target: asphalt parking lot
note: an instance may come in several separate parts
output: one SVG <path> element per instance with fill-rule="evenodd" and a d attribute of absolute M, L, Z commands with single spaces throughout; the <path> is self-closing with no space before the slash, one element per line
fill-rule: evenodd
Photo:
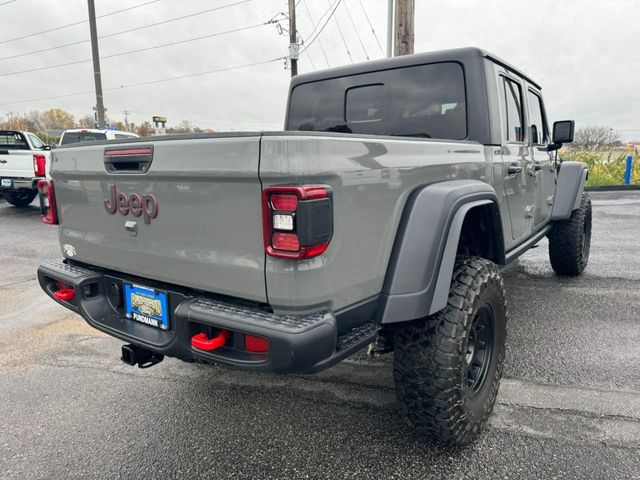
<path fill-rule="evenodd" d="M 60 256 L 56 229 L 41 223 L 35 205 L 19 210 L 0 201 L 0 477 L 7 479 L 56 478 L 495 478 L 583 478 L 640 479 L 640 192 L 593 192 L 594 219 L 591 259 L 585 275 L 578 279 L 557 278 L 549 267 L 545 242 L 505 269 L 510 317 L 505 378 L 487 430 L 474 445 L 453 449 L 416 436 L 400 420 L 395 408 L 389 356 L 376 362 L 359 356 L 314 376 L 284 376 L 241 372 L 219 367 L 189 365 L 170 358 L 148 371 L 129 367 L 119 361 L 120 342 L 89 328 L 82 319 L 50 301 L 37 285 L 35 271 L 41 260 Z"/>

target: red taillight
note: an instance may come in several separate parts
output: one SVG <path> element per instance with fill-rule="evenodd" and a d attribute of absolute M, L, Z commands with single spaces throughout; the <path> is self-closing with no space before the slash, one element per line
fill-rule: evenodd
<path fill-rule="evenodd" d="M 281 187 L 268 187 L 263 192 L 263 224 L 265 251 L 269 256 L 296 259 L 308 259 L 324 253 L 328 247 L 333 231 L 333 219 L 332 196 L 329 188 L 324 186 L 283 186 Z"/>
<path fill-rule="evenodd" d="M 299 238 L 298 238 L 297 234 L 291 233 L 285 233 L 277 232 L 273 234 L 272 241 L 272 245 L 274 249 L 292 252 L 297 252 L 300 248 Z"/>
<path fill-rule="evenodd" d="M 297 195 L 285 194 L 272 194 L 271 197 L 271 205 L 274 210 L 278 211 L 291 212 L 295 212 L 297 208 L 299 199 Z"/>
<path fill-rule="evenodd" d="M 51 224 L 58 224 L 53 181 L 43 180 L 39 180 L 38 185 L 39 197 L 41 214 L 41 218 L 44 223 Z"/>
<path fill-rule="evenodd" d="M 269 343 L 267 339 L 261 337 L 257 337 L 252 335 L 245 335 L 245 348 L 248 352 L 255 353 L 264 353 L 268 352 Z"/>
<path fill-rule="evenodd" d="M 44 177 L 46 174 L 46 159 L 45 155 L 41 154 L 33 154 L 33 160 L 34 176 L 39 177 Z"/>

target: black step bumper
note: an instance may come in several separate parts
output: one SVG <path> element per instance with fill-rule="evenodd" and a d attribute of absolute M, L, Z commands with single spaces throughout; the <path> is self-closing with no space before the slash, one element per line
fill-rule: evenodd
<path fill-rule="evenodd" d="M 81 315 L 92 326 L 112 336 L 154 352 L 188 361 L 216 362 L 255 370 L 300 373 L 319 371 L 332 365 L 374 340 L 378 326 L 367 323 L 338 336 L 335 316 L 330 312 L 320 312 L 305 316 L 277 315 L 269 311 L 268 306 L 208 295 L 202 295 L 181 287 L 129 276 L 107 270 L 71 263 L 65 260 L 53 260 L 42 263 L 38 269 L 38 279 L 43 290 L 57 302 Z M 125 282 L 131 282 L 166 291 L 171 315 L 170 329 L 166 331 L 127 319 L 116 290 Z M 202 351 L 191 346 L 191 339 L 195 334 L 225 329 L 231 332 L 231 338 L 223 347 L 210 351 Z M 268 353 L 250 353 L 243 348 L 245 334 L 266 338 L 269 343 Z M 75 299 L 68 301 L 56 300 L 53 294 L 60 286 L 60 281 L 75 290 Z"/>

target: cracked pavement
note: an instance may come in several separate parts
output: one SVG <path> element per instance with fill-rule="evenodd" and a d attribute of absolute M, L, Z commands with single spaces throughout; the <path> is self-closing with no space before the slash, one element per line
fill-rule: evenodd
<path fill-rule="evenodd" d="M 465 447 L 450 448 L 413 434 L 400 420 L 396 410 L 390 356 L 372 360 L 360 354 L 318 375 L 288 376 L 237 371 L 228 368 L 186 364 L 170 358 L 148 371 L 129 367 L 119 361 L 120 342 L 88 327 L 82 319 L 49 300 L 35 281 L 35 269 L 42 260 L 60 256 L 56 229 L 40 223 L 36 206 L 18 210 L 0 201 L 0 388 L 0 477 L 4 479 L 59 478 L 472 478 L 541 478 L 640 479 L 640 253 L 640 192 L 592 192 L 594 215 L 591 260 L 583 278 L 557 278 L 549 267 L 546 241 L 504 270 L 510 313 L 505 371 L 495 411 L 479 441 Z"/>

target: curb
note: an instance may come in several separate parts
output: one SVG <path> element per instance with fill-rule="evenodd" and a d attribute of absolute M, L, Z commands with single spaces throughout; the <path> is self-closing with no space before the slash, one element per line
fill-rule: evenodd
<path fill-rule="evenodd" d="M 631 185 L 619 185 L 597 186 L 585 186 L 585 191 L 597 191 L 595 192 L 601 191 L 605 192 L 610 191 L 636 191 L 640 190 L 640 184 L 633 184 Z"/>

